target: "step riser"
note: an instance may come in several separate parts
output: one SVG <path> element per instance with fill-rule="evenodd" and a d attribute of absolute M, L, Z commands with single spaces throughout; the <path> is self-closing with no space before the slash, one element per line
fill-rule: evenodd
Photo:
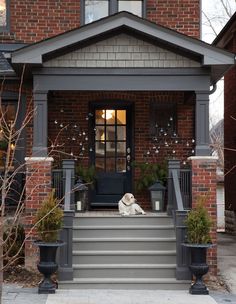
<path fill-rule="evenodd" d="M 74 278 L 174 278 L 175 276 L 175 269 L 171 268 L 172 269 L 128 269 L 122 268 L 109 269 L 111 268 L 103 269 L 98 269 L 95 268 L 91 269 L 74 269 Z"/>
<path fill-rule="evenodd" d="M 174 229 L 109 229 L 103 230 L 105 229 L 99 229 L 95 230 L 91 229 L 87 230 L 83 229 L 74 229 L 73 232 L 73 237 L 76 238 L 86 238 L 90 237 L 93 238 L 100 237 L 98 238 L 109 237 L 161 237 L 174 237 L 175 235 Z"/>
<path fill-rule="evenodd" d="M 109 225 L 173 225 L 173 219 L 168 217 L 138 217 L 132 216 L 134 217 L 75 217 L 74 220 L 74 226 L 79 226 L 79 225 L 83 226 L 87 225 L 89 226 L 96 225 L 94 226 L 102 225 L 100 226 Z"/>
<path fill-rule="evenodd" d="M 169 283 L 151 284 L 153 283 L 145 284 L 144 283 L 138 284 L 134 284 L 136 283 L 130 284 L 120 284 L 122 283 L 116 284 L 107 284 L 109 283 L 103 284 L 99 284 L 93 283 L 95 284 L 89 284 L 63 283 L 59 283 L 59 289 L 101 289 L 108 290 L 106 289 L 113 290 L 119 290 L 117 289 L 124 290 L 188 290 L 190 286 L 190 284 Z"/>
<path fill-rule="evenodd" d="M 127 256 L 121 255 L 104 255 L 100 256 L 96 255 L 90 255 L 84 256 L 74 255 L 73 258 L 73 264 L 126 264 L 124 263 L 131 264 L 131 263 L 138 264 L 175 264 L 176 262 L 176 256 L 174 255 L 125 255 Z"/>
<path fill-rule="evenodd" d="M 73 242 L 73 250 L 126 250 L 175 250 L 176 248 L 176 243 L 173 241 L 169 241 L 163 242 L 165 241 L 153 242 L 139 242 L 141 241 L 133 242 L 124 242 L 120 241 L 116 242 L 103 242 L 105 241 L 99 242 L 93 242 L 88 241 L 84 242 Z"/>

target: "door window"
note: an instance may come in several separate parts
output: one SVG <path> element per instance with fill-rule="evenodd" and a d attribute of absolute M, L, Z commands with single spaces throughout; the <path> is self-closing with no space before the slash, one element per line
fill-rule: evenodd
<path fill-rule="evenodd" d="M 95 128 L 96 132 L 95 139 L 95 166 L 97 172 L 101 171 L 106 172 L 126 172 L 126 138 L 127 140 L 126 131 L 126 110 L 104 109 L 100 110 L 95 110 Z"/>

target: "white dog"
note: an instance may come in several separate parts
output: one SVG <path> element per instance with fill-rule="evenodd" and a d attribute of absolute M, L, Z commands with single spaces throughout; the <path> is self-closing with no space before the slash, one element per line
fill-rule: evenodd
<path fill-rule="evenodd" d="M 144 215 L 146 214 L 142 208 L 136 203 L 136 199 L 134 198 L 133 194 L 129 193 L 126 193 L 119 202 L 118 204 L 119 212 L 122 215 L 128 216 L 129 215 L 143 214 Z"/>

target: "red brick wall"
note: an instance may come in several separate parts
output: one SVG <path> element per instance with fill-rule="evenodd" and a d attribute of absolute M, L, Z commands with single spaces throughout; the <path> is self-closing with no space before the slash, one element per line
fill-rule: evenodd
<path fill-rule="evenodd" d="M 215 245 L 217 241 L 216 228 L 217 217 L 216 196 L 216 166 L 217 164 L 216 159 L 210 157 L 206 158 L 202 157 L 191 157 L 192 175 L 192 207 L 195 208 L 199 198 L 202 197 L 205 199 L 204 203 L 213 222 L 211 230 L 212 241 Z M 215 246 L 208 250 L 208 264 L 210 268 L 210 275 L 217 276 L 217 246 Z"/>
<path fill-rule="evenodd" d="M 44 159 L 44 158 L 36 160 L 32 158 L 26 161 L 26 178 L 25 201 L 25 214 L 24 223 L 26 239 L 25 246 L 25 265 L 28 269 L 32 268 L 36 268 L 36 263 L 38 256 L 37 251 L 37 247 L 33 244 L 33 240 L 37 239 L 37 235 L 35 229 L 32 229 L 35 223 L 35 216 L 36 212 L 45 198 L 47 197 L 51 190 L 51 165 L 52 161 L 48 158 Z"/>
<path fill-rule="evenodd" d="M 185 138 L 194 138 L 194 105 L 191 103 L 186 103 L 184 99 L 184 94 L 180 92 L 167 93 L 165 92 L 69 92 L 53 92 L 49 98 L 49 107 L 48 112 L 49 119 L 48 124 L 50 141 L 49 145 L 56 140 L 56 146 L 59 145 L 57 149 L 69 153 L 73 150 L 74 155 L 78 155 L 78 147 L 80 142 L 80 138 L 76 141 L 67 140 L 68 135 L 68 131 L 64 130 L 59 134 L 61 129 L 59 124 L 63 123 L 63 128 L 67 125 L 71 126 L 75 124 L 80 125 L 82 131 L 85 131 L 88 135 L 88 121 L 86 120 L 89 110 L 89 102 L 93 101 L 106 100 L 110 101 L 118 100 L 122 102 L 133 102 L 134 106 L 134 131 L 135 161 L 140 162 L 148 161 L 149 162 L 161 163 L 170 156 L 173 157 L 172 153 L 169 154 L 167 149 L 162 145 L 159 154 L 155 154 L 153 148 L 153 143 L 150 134 L 150 106 L 152 100 L 169 103 L 177 102 L 177 110 L 178 132 L 179 136 Z M 186 148 L 186 143 L 175 145 L 176 154 L 176 158 L 184 160 L 191 155 L 192 145 Z M 150 208 L 148 192 L 137 195 L 138 200 L 143 203 L 144 208 Z M 88 145 L 87 144 L 85 153 L 80 160 L 86 165 L 89 163 L 88 154 Z M 56 165 L 59 159 L 65 158 L 64 154 L 53 153 Z M 138 170 L 135 170 L 135 180 L 139 175 Z M 150 151 L 150 156 L 146 157 L 147 150 Z"/>
<path fill-rule="evenodd" d="M 80 0 L 59 0 L 57 1 L 41 0 L 34 1 L 30 0 L 10 0 L 10 33 L 1 33 L 1 42 L 19 42 L 32 43 L 64 32 L 77 27 L 80 25 Z M 147 19 L 170 28 L 191 36 L 199 38 L 200 34 L 200 13 L 199 0 L 181 0 L 177 1 L 171 0 L 147 0 Z"/>
<path fill-rule="evenodd" d="M 59 0 L 55 1 L 45 0 L 39 0 L 35 1 L 29 0 L 10 0 L 10 10 L 11 14 L 10 18 L 10 34 L 6 34 L 2 36 L 2 40 L 10 42 L 10 40 L 14 40 L 27 43 L 35 42 L 69 30 L 79 26 L 80 22 L 80 1 L 76 0 Z"/>
<path fill-rule="evenodd" d="M 224 78 L 224 144 L 225 148 L 224 152 L 225 162 L 225 206 L 227 210 L 232 210 L 236 211 L 236 203 L 235 199 L 236 195 L 236 187 L 234 186 L 236 178 L 236 115 L 236 67 L 234 66 L 231 70 L 227 72 Z M 232 39 L 226 47 L 229 51 L 236 52 L 236 34 L 234 34 Z"/>
<path fill-rule="evenodd" d="M 187 35 L 192 36 L 198 38 L 200 37 L 200 0 L 178 0 L 180 1 L 172 0 L 147 0 L 147 19 L 169 28 L 176 30 Z"/>

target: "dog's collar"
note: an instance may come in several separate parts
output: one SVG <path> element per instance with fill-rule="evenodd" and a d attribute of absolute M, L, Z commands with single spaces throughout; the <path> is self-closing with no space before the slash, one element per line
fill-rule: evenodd
<path fill-rule="evenodd" d="M 122 199 L 121 202 L 126 206 L 130 206 L 128 205 L 127 205 Z"/>

